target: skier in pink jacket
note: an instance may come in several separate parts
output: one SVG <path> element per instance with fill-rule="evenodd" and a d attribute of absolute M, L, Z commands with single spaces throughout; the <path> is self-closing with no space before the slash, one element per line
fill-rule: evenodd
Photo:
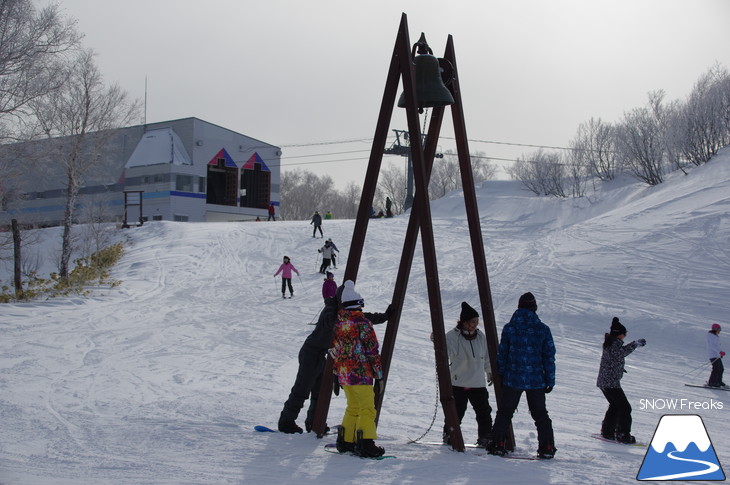
<path fill-rule="evenodd" d="M 282 275 L 282 285 L 281 289 L 283 298 L 286 298 L 285 295 L 286 286 L 288 285 L 289 290 L 290 294 L 290 298 L 293 297 L 293 289 L 291 281 L 292 275 L 293 270 L 298 276 L 299 274 L 298 270 L 291 264 L 290 259 L 287 255 L 283 257 L 283 262 L 277 271 L 274 275 L 274 277 L 278 276 L 280 272 Z"/>

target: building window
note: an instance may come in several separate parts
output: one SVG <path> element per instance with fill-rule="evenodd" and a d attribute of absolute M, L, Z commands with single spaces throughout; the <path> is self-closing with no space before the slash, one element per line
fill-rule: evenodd
<path fill-rule="evenodd" d="M 163 216 L 159 215 L 154 215 L 152 218 L 153 221 L 161 221 L 163 220 Z"/>
<path fill-rule="evenodd" d="M 188 220 L 188 216 L 184 215 L 174 215 L 174 219 L 172 220 L 179 222 L 187 222 Z"/>
<path fill-rule="evenodd" d="M 198 182 L 198 192 L 203 193 L 205 193 L 206 189 L 206 178 L 204 177 L 199 177 Z"/>
<path fill-rule="evenodd" d="M 176 177 L 176 190 L 186 192 L 193 192 L 193 176 L 189 175 L 179 175 L 179 173 Z"/>

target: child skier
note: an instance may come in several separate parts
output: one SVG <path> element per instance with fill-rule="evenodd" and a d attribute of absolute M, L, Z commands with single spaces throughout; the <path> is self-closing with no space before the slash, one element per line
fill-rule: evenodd
<path fill-rule="evenodd" d="M 646 345 L 646 340 L 642 338 L 625 345 L 623 341 L 627 334 L 627 330 L 617 317 L 613 317 L 609 333 L 605 334 L 603 346 L 603 351 L 597 381 L 597 385 L 601 390 L 609 403 L 609 407 L 602 423 L 601 434 L 604 438 L 618 441 L 622 443 L 636 443 L 635 437 L 630 434 L 632 422 L 631 412 L 632 408 L 621 387 L 620 381 L 625 371 L 624 369 L 625 357 L 631 353 L 638 347 Z"/>
<path fill-rule="evenodd" d="M 334 274 L 328 271 L 327 270 L 326 275 L 323 283 L 322 290 L 322 294 L 324 301 L 328 298 L 336 296 L 337 285 L 334 279 Z"/>
<path fill-rule="evenodd" d="M 712 365 L 712 369 L 710 377 L 707 383 L 708 386 L 717 388 L 726 386 L 722 380 L 724 371 L 724 367 L 722 362 L 725 352 L 721 350 L 719 335 L 721 331 L 721 327 L 718 323 L 713 323 L 711 329 L 708 333 L 706 339 L 708 356 Z"/>
<path fill-rule="evenodd" d="M 283 263 L 274 275 L 275 277 L 282 273 L 282 288 L 281 286 L 282 297 L 286 299 L 285 294 L 286 286 L 288 285 L 290 297 L 293 297 L 293 289 L 291 281 L 292 275 L 293 270 L 298 276 L 299 274 L 298 270 L 291 264 L 289 256 L 283 256 Z"/>
<path fill-rule="evenodd" d="M 322 263 L 319 270 L 320 274 L 325 274 L 326 270 L 327 270 L 331 263 L 331 259 L 333 254 L 333 249 L 332 244 L 328 241 L 326 241 L 323 247 L 317 250 L 322 254 Z"/>
<path fill-rule="evenodd" d="M 333 347 L 330 351 L 333 361 L 333 370 L 347 398 L 347 405 L 337 440 L 337 449 L 341 452 L 351 452 L 364 457 L 378 457 L 384 455 L 384 448 L 375 445 L 376 433 L 376 412 L 374 402 L 375 397 L 373 383 L 379 390 L 383 375 L 378 342 L 372 323 L 362 312 L 364 301 L 355 289 L 353 280 L 346 280 L 341 296 L 341 308 L 334 328 Z"/>

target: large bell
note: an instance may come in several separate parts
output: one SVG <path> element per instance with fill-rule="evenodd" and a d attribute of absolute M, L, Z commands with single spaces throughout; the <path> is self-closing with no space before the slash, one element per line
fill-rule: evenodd
<path fill-rule="evenodd" d="M 427 107 L 436 107 L 449 105 L 454 103 L 454 99 L 444 82 L 450 82 L 453 75 L 451 65 L 447 60 L 436 58 L 426 43 L 424 33 L 414 46 L 413 51 L 417 49 L 419 54 L 412 59 L 415 66 L 416 100 L 419 111 Z M 406 107 L 405 93 L 402 93 L 398 101 L 398 107 Z"/>

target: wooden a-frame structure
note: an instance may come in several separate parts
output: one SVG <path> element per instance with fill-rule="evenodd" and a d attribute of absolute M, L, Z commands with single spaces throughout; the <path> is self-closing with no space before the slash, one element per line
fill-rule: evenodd
<path fill-rule="evenodd" d="M 415 197 L 406 233 L 392 300 L 394 311 L 388 322 L 381 350 L 381 358 L 383 369 L 383 388 L 387 387 L 387 380 L 417 240 L 420 230 L 432 326 L 438 383 L 446 424 L 450 429 L 452 447 L 458 451 L 465 451 L 451 385 L 431 214 L 428 195 L 428 186 L 444 114 L 444 106 L 433 108 L 427 134 L 423 143 L 419 125 L 414 66 L 412 61 L 406 14 L 403 14 L 393 51 L 364 183 L 343 281 L 348 280 L 356 281 L 375 192 L 400 79 L 402 77 L 414 173 Z M 496 362 L 498 339 L 481 230 L 465 125 L 453 39 L 449 35 L 444 57 L 453 66 L 453 79 L 449 87 L 455 102 L 451 107 L 476 279 L 494 381 L 494 392 L 497 403 L 501 397 L 501 384 Z M 313 429 L 320 439 L 324 435 L 332 391 L 332 361 L 328 358 L 323 377 L 317 407 L 313 421 Z M 376 408 L 379 418 L 383 399 L 382 395 L 376 395 Z M 508 449 L 514 448 L 514 438 L 510 427 Z"/>

